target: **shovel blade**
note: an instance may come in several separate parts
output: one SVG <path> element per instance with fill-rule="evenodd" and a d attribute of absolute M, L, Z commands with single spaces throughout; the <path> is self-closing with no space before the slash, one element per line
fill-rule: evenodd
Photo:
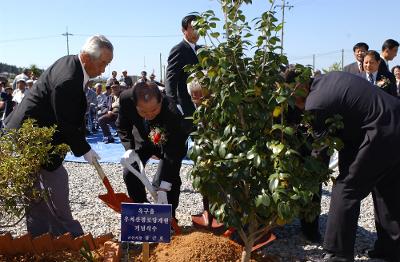
<path fill-rule="evenodd" d="M 121 213 L 121 203 L 124 202 L 132 203 L 133 201 L 132 199 L 128 197 L 125 193 L 115 193 L 114 195 L 110 194 L 100 195 L 98 196 L 104 203 L 115 211 L 119 213 Z"/>

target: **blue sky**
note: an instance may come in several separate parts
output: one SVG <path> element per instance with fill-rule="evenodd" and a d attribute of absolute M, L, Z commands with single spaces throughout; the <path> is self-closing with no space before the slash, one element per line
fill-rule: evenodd
<path fill-rule="evenodd" d="M 127 69 L 129 74 L 139 74 L 141 70 L 154 71 L 158 79 L 160 74 L 159 58 L 161 53 L 163 66 L 167 64 L 167 57 L 170 49 L 182 39 L 180 24 L 182 17 L 193 11 L 201 12 L 212 8 L 220 18 L 221 16 L 220 6 L 217 0 L 112 0 L 83 1 L 71 0 L 40 0 L 34 1 L 21 0 L 17 1 L 1 1 L 0 44 L 0 62 L 21 66 L 37 65 L 44 69 L 67 52 L 65 36 L 60 35 L 67 30 L 73 34 L 69 39 L 70 54 L 77 54 L 88 36 L 99 33 L 106 35 L 115 46 L 114 59 L 103 75 L 108 77 L 113 69 L 118 71 L 118 76 L 123 69 Z M 312 54 L 316 55 L 315 66 L 319 69 L 326 68 L 335 62 L 341 62 L 341 49 L 344 49 L 344 65 L 353 62 L 352 46 L 357 42 L 363 41 L 369 44 L 371 49 L 380 50 L 382 44 L 385 39 L 392 38 L 399 41 L 398 21 L 400 6 L 400 1 L 396 0 L 286 0 L 293 7 L 285 12 L 284 52 L 288 55 L 290 62 L 312 64 Z M 243 8 L 249 21 L 258 16 L 269 7 L 269 0 L 253 0 L 253 4 Z M 396 57 L 389 65 L 400 64 L 400 59 Z M 276 9 L 279 13 L 276 17 L 281 18 L 280 9 Z M 282 4 L 281 0 L 277 0 L 276 4 Z"/>

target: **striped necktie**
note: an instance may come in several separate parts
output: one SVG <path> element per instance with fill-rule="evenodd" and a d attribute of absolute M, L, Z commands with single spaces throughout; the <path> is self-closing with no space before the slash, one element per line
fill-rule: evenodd
<path fill-rule="evenodd" d="M 373 75 L 374 74 L 370 73 L 368 75 L 368 81 L 372 84 L 374 84 L 374 80 Z"/>

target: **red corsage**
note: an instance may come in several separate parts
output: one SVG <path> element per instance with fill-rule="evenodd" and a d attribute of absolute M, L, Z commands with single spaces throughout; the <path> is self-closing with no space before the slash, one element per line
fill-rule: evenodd
<path fill-rule="evenodd" d="M 152 127 L 149 134 L 149 137 L 151 141 L 154 145 L 163 145 L 167 142 L 167 138 L 165 129 L 160 127 Z"/>

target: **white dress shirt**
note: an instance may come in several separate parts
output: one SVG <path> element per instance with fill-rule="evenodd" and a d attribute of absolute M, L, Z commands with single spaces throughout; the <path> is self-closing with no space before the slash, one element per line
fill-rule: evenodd
<path fill-rule="evenodd" d="M 78 55 L 80 63 L 82 67 L 82 69 L 84 76 L 83 86 L 83 90 L 85 93 L 85 89 L 87 82 L 88 82 L 90 77 L 89 76 L 86 71 L 82 62 L 80 55 Z"/>
<path fill-rule="evenodd" d="M 184 39 L 190 46 L 195 53 L 196 53 L 195 46 L 197 46 L 189 41 L 184 37 Z"/>

